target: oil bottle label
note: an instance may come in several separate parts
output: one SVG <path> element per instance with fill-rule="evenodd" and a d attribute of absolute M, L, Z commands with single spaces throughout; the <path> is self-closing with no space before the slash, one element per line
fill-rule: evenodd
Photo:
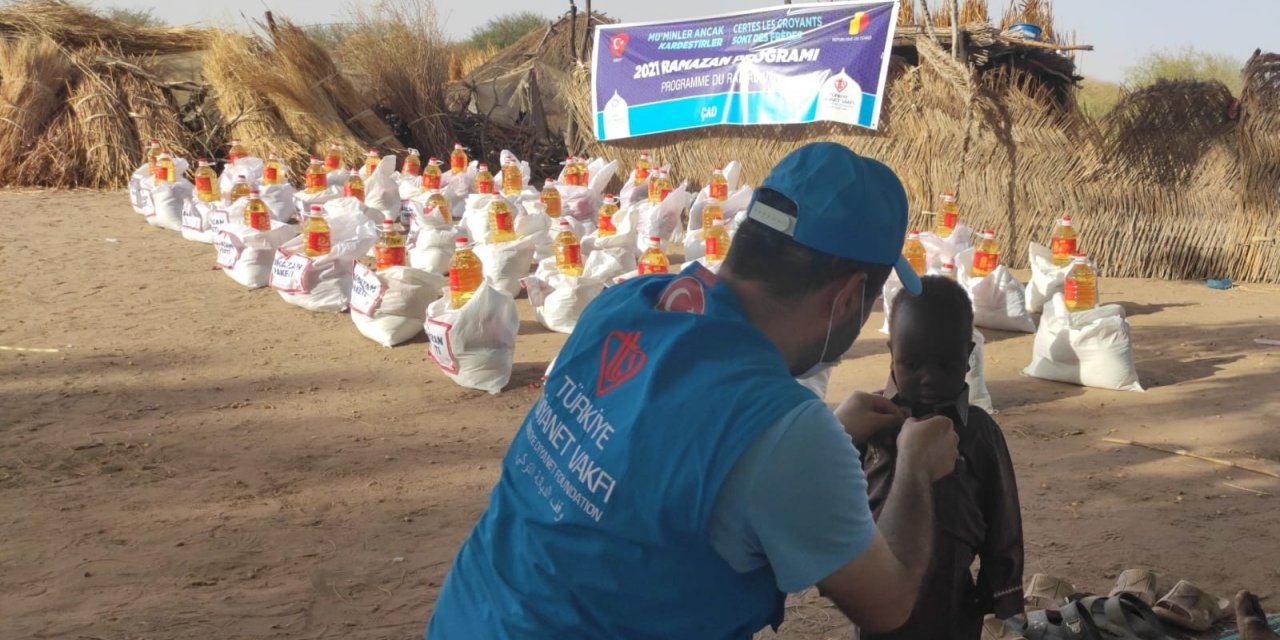
<path fill-rule="evenodd" d="M 646 168 L 637 168 L 635 171 L 635 183 L 639 184 L 647 180 L 650 173 L 650 169 Z"/>
<path fill-rule="evenodd" d="M 662 188 L 659 194 L 659 201 L 665 201 L 665 200 L 673 190 L 672 188 Z"/>
<path fill-rule="evenodd" d="M 436 176 L 428 174 L 424 174 L 423 179 L 423 187 L 427 190 L 438 190 L 441 188 L 442 178 L 441 176 Z"/>
<path fill-rule="evenodd" d="M 195 176 L 195 188 L 198 193 L 212 193 L 212 179 L 207 176 Z"/>
<path fill-rule="evenodd" d="M 1056 237 L 1051 239 L 1051 253 L 1055 256 L 1065 255 L 1069 256 L 1075 254 L 1077 250 L 1077 238 L 1062 238 Z"/>
<path fill-rule="evenodd" d="M 318 232 L 312 231 L 308 231 L 305 235 L 307 249 L 318 254 L 328 254 L 331 248 L 331 235 L 329 231 L 322 231 Z"/>
<path fill-rule="evenodd" d="M 239 160 L 245 157 L 243 154 L 229 154 L 228 160 L 230 164 L 234 165 Z"/>
<path fill-rule="evenodd" d="M 323 189 L 327 188 L 327 175 L 319 173 L 308 173 L 306 179 L 306 186 L 309 190 L 314 188 Z"/>
<path fill-rule="evenodd" d="M 270 183 L 274 183 L 278 180 L 279 176 L 278 168 L 272 165 L 269 165 L 264 168 L 264 181 Z"/>
<path fill-rule="evenodd" d="M 311 259 L 301 253 L 290 253 L 283 250 L 277 250 L 269 279 L 269 284 L 271 288 L 284 293 L 305 293 L 309 290 L 306 277 L 312 263 Z"/>
<path fill-rule="evenodd" d="M 565 262 L 569 264 L 580 265 L 582 264 L 581 253 L 581 248 L 579 244 L 572 244 L 574 245 L 569 245 L 564 248 L 564 256 Z"/>
<path fill-rule="evenodd" d="M 373 270 L 358 261 L 355 266 L 351 296 L 349 307 L 352 313 L 356 313 L 370 318 L 380 305 L 386 290 L 386 286 Z"/>
<path fill-rule="evenodd" d="M 467 159 L 463 156 L 451 156 L 450 161 L 451 171 L 458 173 L 466 172 Z"/>
<path fill-rule="evenodd" d="M 494 182 L 491 180 L 485 180 L 483 181 L 477 181 L 476 185 L 478 194 L 494 194 Z"/>
<path fill-rule="evenodd" d="M 449 284 L 451 292 L 462 292 L 461 277 L 457 269 L 451 267 L 449 270 Z"/>
<path fill-rule="evenodd" d="M 1066 279 L 1064 282 L 1064 300 L 1068 302 L 1077 302 L 1079 298 L 1079 291 L 1078 282 L 1074 279 Z"/>
<path fill-rule="evenodd" d="M 248 211 L 249 219 L 249 226 L 255 230 L 264 231 L 270 231 L 271 227 L 271 220 L 269 211 Z"/>
<path fill-rule="evenodd" d="M 946 212 L 943 216 L 942 225 L 953 230 L 957 226 L 958 218 L 958 212 Z"/>
<path fill-rule="evenodd" d="M 156 182 L 163 182 L 169 180 L 168 173 L 168 168 L 162 165 L 158 165 L 154 173 L 155 173 Z"/>
<path fill-rule="evenodd" d="M 404 246 L 394 247 L 388 247 L 378 246 L 375 250 L 377 269 L 380 271 L 393 266 L 405 266 L 405 252 L 406 250 Z"/>
<path fill-rule="evenodd" d="M 347 183 L 344 187 L 344 197 L 355 197 L 363 200 L 364 196 L 364 192 L 363 188 L 357 189 L 352 187 L 351 183 Z"/>
<path fill-rule="evenodd" d="M 512 218 L 512 214 L 508 212 L 501 213 L 496 213 L 494 216 L 495 225 L 499 230 L 512 232 L 514 231 Z"/>
<path fill-rule="evenodd" d="M 338 156 L 326 156 L 324 166 L 327 171 L 334 171 L 340 169 L 341 163 L 341 158 Z"/>
<path fill-rule="evenodd" d="M 429 340 L 428 354 L 440 369 L 450 374 L 457 374 L 460 370 L 452 349 L 450 334 L 453 324 L 434 319 L 428 319 L 425 325 L 426 332 Z"/>
<path fill-rule="evenodd" d="M 727 183 L 711 183 L 709 191 L 709 196 L 722 201 L 728 198 L 728 187 Z"/>
<path fill-rule="evenodd" d="M 989 273 L 995 270 L 998 265 L 998 254 L 985 252 L 976 252 L 974 258 L 974 271 L 985 273 Z"/>
<path fill-rule="evenodd" d="M 616 233 L 616 228 L 612 222 L 613 218 L 611 215 L 600 215 L 598 218 L 598 228 L 600 232 L 607 232 L 611 234 Z"/>
<path fill-rule="evenodd" d="M 663 273 L 662 274 L 668 273 L 668 267 L 660 265 L 655 265 L 645 261 L 641 261 L 638 266 L 637 273 L 640 275 Z"/>
<path fill-rule="evenodd" d="M 705 237 L 705 252 L 708 257 L 718 256 L 719 252 L 718 239 L 714 237 Z"/>

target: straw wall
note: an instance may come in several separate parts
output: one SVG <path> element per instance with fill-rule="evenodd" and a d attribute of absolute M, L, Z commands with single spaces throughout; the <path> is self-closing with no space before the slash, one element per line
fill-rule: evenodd
<path fill-rule="evenodd" d="M 1192 149 L 1168 147 L 1168 138 L 1178 139 L 1177 128 L 1140 135 L 1117 124 L 1105 132 L 1070 108 L 1054 107 L 1054 87 L 1044 87 L 1024 76 L 976 78 L 935 45 L 922 39 L 917 45 L 922 65 L 899 72 L 889 89 L 880 132 L 829 124 L 758 127 L 721 127 L 642 137 L 605 144 L 595 142 L 587 75 L 580 69 L 571 112 L 581 133 L 577 143 L 595 155 L 618 158 L 630 164 L 641 150 L 654 153 L 660 162 L 672 164 L 675 180 L 688 179 L 699 188 L 712 168 L 734 159 L 745 164 L 745 180 L 755 185 L 784 154 L 811 140 L 834 140 L 887 163 L 900 175 L 909 195 L 913 227 L 930 228 L 938 193 L 955 190 L 960 196 L 962 222 L 976 228 L 994 228 L 1010 266 L 1025 267 L 1028 241 L 1046 243 L 1057 215 L 1072 213 L 1082 234 L 1082 246 L 1109 276 L 1181 279 L 1228 276 L 1241 280 L 1280 281 L 1280 255 L 1273 230 L 1280 219 L 1275 193 L 1280 162 L 1280 113 L 1276 85 L 1276 56 L 1250 64 L 1252 83 L 1244 95 L 1245 115 L 1240 125 L 1249 134 L 1239 137 L 1235 124 L 1219 118 L 1182 142 Z M 1167 172 L 1152 171 L 1151 161 L 1162 153 L 1183 159 L 1173 181 Z M 1186 122 L 1199 114 L 1184 101 L 1159 119 Z M 1141 150 L 1111 143 L 1119 137 L 1136 146 L 1159 139 L 1164 147 Z M 972 136 L 967 156 L 964 150 L 968 106 L 973 103 Z M 1241 175 L 1256 195 L 1242 205 Z"/>

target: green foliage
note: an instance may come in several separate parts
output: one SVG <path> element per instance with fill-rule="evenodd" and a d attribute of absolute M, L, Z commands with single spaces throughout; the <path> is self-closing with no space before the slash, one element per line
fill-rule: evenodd
<path fill-rule="evenodd" d="M 96 11 L 103 17 L 137 27 L 156 27 L 163 26 L 164 22 L 155 16 L 152 9 L 133 9 L 121 7 L 108 7 Z"/>
<path fill-rule="evenodd" d="M 1227 55 L 1207 53 L 1188 46 L 1183 48 L 1153 51 L 1140 58 L 1136 64 L 1126 69 L 1126 88 L 1133 90 L 1148 86 L 1161 79 L 1177 79 L 1218 80 L 1227 86 L 1233 94 L 1238 96 L 1243 86 L 1241 72 L 1243 65 L 1241 61 Z"/>
<path fill-rule="evenodd" d="M 483 25 L 473 30 L 467 42 L 469 46 L 477 49 L 496 48 L 504 48 L 533 30 L 547 25 L 548 19 L 536 13 L 527 11 L 499 16 L 491 19 Z"/>
<path fill-rule="evenodd" d="M 1077 100 L 1083 113 L 1089 118 L 1096 121 L 1109 113 L 1122 97 L 1122 87 L 1118 84 L 1100 80 L 1086 78 L 1080 84 L 1077 95 Z"/>

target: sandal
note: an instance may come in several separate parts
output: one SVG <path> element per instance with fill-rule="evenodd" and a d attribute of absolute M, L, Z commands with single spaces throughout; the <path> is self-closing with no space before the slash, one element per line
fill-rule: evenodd
<path fill-rule="evenodd" d="M 997 618 L 992 614 L 987 614 L 984 619 L 981 640 L 1027 640 L 1022 631 L 1025 625 L 1016 620 L 1005 620 Z"/>
<path fill-rule="evenodd" d="M 1189 582 L 1184 580 L 1178 582 L 1171 591 L 1154 604 L 1154 612 L 1161 620 L 1189 630 L 1201 632 L 1206 631 L 1217 621 L 1232 614 L 1233 610 L 1230 601 L 1214 598 Z"/>
<path fill-rule="evenodd" d="M 1027 640 L 1104 640 L 1093 619 L 1078 601 L 1073 601 L 1056 610 L 1039 610 L 1030 612 L 1027 616 L 1027 627 L 1022 631 Z"/>
<path fill-rule="evenodd" d="M 1028 610 L 1041 609 L 1051 610 L 1060 608 L 1072 599 L 1073 595 L 1077 593 L 1075 587 L 1063 579 L 1045 574 L 1038 574 L 1033 575 L 1025 591 L 1024 602 Z"/>
<path fill-rule="evenodd" d="M 1109 596 L 1116 596 L 1126 593 L 1134 595 L 1149 607 L 1155 604 L 1157 593 L 1157 582 L 1158 578 L 1156 574 L 1148 570 L 1130 569 L 1122 572 L 1118 577 L 1115 586 L 1110 592 Z"/>
<path fill-rule="evenodd" d="M 1123 593 L 1118 596 L 1103 597 L 1099 596 L 1086 597 L 1079 602 L 1096 623 L 1103 638 L 1113 638 L 1121 640 L 1162 640 L 1168 637 L 1152 609 L 1132 593 Z"/>
<path fill-rule="evenodd" d="M 1248 591 L 1240 591 L 1235 598 L 1235 610 L 1237 621 L 1238 634 L 1230 637 L 1238 639 L 1243 638 L 1247 640 L 1269 640 L 1280 638 L 1280 634 L 1275 633 L 1276 625 L 1271 623 L 1276 616 L 1269 618 L 1263 610 L 1257 597 Z M 1280 619 L 1275 622 L 1280 623 Z"/>

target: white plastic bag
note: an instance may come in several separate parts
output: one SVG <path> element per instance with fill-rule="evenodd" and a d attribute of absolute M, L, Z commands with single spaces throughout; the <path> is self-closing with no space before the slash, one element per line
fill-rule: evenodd
<path fill-rule="evenodd" d="M 446 223 L 437 211 L 426 212 L 419 206 L 411 205 L 412 217 L 407 243 L 407 260 L 410 267 L 434 274 L 447 274 L 449 266 L 455 250 L 455 242 L 460 233 L 456 226 Z"/>
<path fill-rule="evenodd" d="M 351 319 L 362 335 L 388 348 L 411 339 L 423 330 L 427 307 L 442 296 L 448 282 L 447 278 L 408 267 L 396 266 L 377 272 L 358 262 L 354 269 L 350 302 Z"/>
<path fill-rule="evenodd" d="M 1031 276 L 1026 288 L 1026 307 L 1029 312 L 1038 313 L 1042 312 L 1045 305 L 1055 294 L 1063 291 L 1066 274 L 1071 265 L 1059 266 L 1053 265 L 1051 249 L 1032 241 L 1029 245 L 1029 259 L 1031 271 Z"/>
<path fill-rule="evenodd" d="M 926 249 L 926 263 L 927 271 L 933 273 L 940 272 L 943 263 L 950 262 L 955 265 L 958 273 L 961 268 L 959 262 L 958 254 L 973 247 L 973 231 L 963 223 L 958 223 L 956 227 L 948 237 L 944 238 L 938 237 L 933 231 L 922 231 L 918 237 Z"/>
<path fill-rule="evenodd" d="M 155 210 L 151 198 L 151 190 L 154 185 L 149 164 L 144 164 L 134 171 L 128 183 L 128 188 L 131 205 L 135 212 L 142 215 L 148 215 Z"/>
<path fill-rule="evenodd" d="M 601 237 L 598 229 L 580 237 L 580 242 L 585 262 L 590 261 L 592 255 L 598 251 L 608 252 L 619 264 L 627 265 L 624 271 L 633 270 L 640 252 L 638 248 L 634 218 L 636 207 L 624 207 L 614 214 L 612 220 L 615 231 L 614 235 Z"/>
<path fill-rule="evenodd" d="M 681 221 L 682 214 L 692 197 L 686 189 L 686 182 L 681 182 L 662 202 L 655 205 L 647 202 L 631 206 L 636 208 L 633 212 L 637 233 L 636 244 L 638 250 L 642 251 L 647 247 L 648 237 L 658 236 L 665 242 L 672 239 Z"/>
<path fill-rule="evenodd" d="M 473 247 L 473 251 L 482 262 L 484 277 L 490 285 L 514 298 L 521 289 L 520 281 L 530 273 L 534 256 L 534 245 L 532 237 L 525 237 L 511 242 L 478 244 Z"/>
<path fill-rule="evenodd" d="M 969 388 L 969 403 L 981 408 L 990 414 L 994 412 L 992 400 L 984 378 L 984 364 L 985 336 L 975 328 L 973 332 L 974 348 L 970 355 L 969 370 L 966 375 L 966 382 Z"/>
<path fill-rule="evenodd" d="M 286 183 L 277 185 L 263 185 L 259 187 L 259 195 L 270 211 L 271 218 L 282 222 L 287 222 L 295 217 L 297 213 L 296 191 L 291 184 Z"/>
<path fill-rule="evenodd" d="M 708 191 L 705 189 L 696 196 L 690 209 L 689 221 L 684 240 L 685 257 L 690 261 L 706 255 L 702 221 L 704 209 L 709 199 Z M 750 185 L 744 185 L 735 190 L 731 190 L 729 196 L 721 205 L 726 231 L 732 236 L 740 224 L 738 215 L 746 210 L 750 203 L 754 190 Z"/>
<path fill-rule="evenodd" d="M 387 155 L 382 158 L 375 170 L 366 177 L 364 186 L 365 192 L 364 202 L 367 207 L 378 211 L 388 217 L 396 217 L 400 211 L 401 203 L 399 185 L 395 178 L 396 155 Z"/>
<path fill-rule="evenodd" d="M 1024 287 L 1002 263 L 986 276 L 974 277 L 970 275 L 970 267 L 973 261 L 974 249 L 968 249 L 957 255 L 956 276 L 959 283 L 968 293 L 973 303 L 976 326 L 998 330 L 1031 333 L 1036 332 L 1036 326 L 1026 307 Z"/>
<path fill-rule="evenodd" d="M 1045 307 L 1034 342 L 1032 362 L 1022 372 L 1029 376 L 1087 386 L 1125 391 L 1142 391 L 1134 364 L 1129 326 L 1122 307 L 1114 304 L 1102 305 L 1091 310 L 1073 313 L 1068 312 L 1062 293 L 1056 293 Z"/>
<path fill-rule="evenodd" d="M 231 215 L 227 206 L 222 202 L 207 203 L 191 198 L 184 203 L 181 231 L 183 238 L 187 240 L 209 244 L 213 242 L 214 234 L 231 221 Z M 243 207 L 241 207 L 239 220 L 243 221 Z"/>
<path fill-rule="evenodd" d="M 211 233 L 215 254 L 215 263 L 230 278 L 243 286 L 251 288 L 260 288 L 268 285 L 277 249 L 298 235 L 297 227 L 273 220 L 271 231 L 259 231 L 243 225 L 243 218 L 231 220 L 219 230 Z"/>
<path fill-rule="evenodd" d="M 512 371 L 519 319 L 514 299 L 509 295 L 491 286 L 486 281 L 475 293 L 472 299 L 459 310 L 449 309 L 450 297 L 446 295 L 429 306 L 425 328 L 429 339 L 428 354 L 444 374 L 461 386 L 486 391 L 492 394 L 499 393 L 509 381 Z"/>
<path fill-rule="evenodd" d="M 183 178 L 175 183 L 163 182 L 152 187 L 151 194 L 153 208 L 146 218 L 148 223 L 154 226 L 174 231 L 181 231 L 183 224 L 183 212 L 185 204 L 192 199 L 194 186 Z"/>
<path fill-rule="evenodd" d="M 305 255 L 303 236 L 296 237 L 277 250 L 270 277 L 270 286 L 278 292 L 285 301 L 311 311 L 338 313 L 347 308 L 351 288 L 354 261 L 369 252 L 377 241 L 378 229 L 360 202 L 354 198 L 342 198 L 325 203 L 325 215 L 331 230 L 331 248 L 328 254 L 312 258 Z"/>
<path fill-rule="evenodd" d="M 244 175 L 248 184 L 252 187 L 261 185 L 265 164 L 262 159 L 250 156 L 239 158 L 234 164 L 230 163 L 225 164 L 219 178 L 219 188 L 222 194 L 228 194 L 234 185 L 235 176 Z"/>
<path fill-rule="evenodd" d="M 523 279 L 522 284 L 526 289 L 536 317 L 545 328 L 562 333 L 572 333 L 579 317 L 588 304 L 604 290 L 603 282 L 617 266 L 608 263 L 608 255 L 601 253 L 602 258 L 591 265 L 584 265 L 583 275 L 579 277 L 560 274 L 555 266 L 555 257 L 548 258 L 540 263 L 538 272 Z"/>

